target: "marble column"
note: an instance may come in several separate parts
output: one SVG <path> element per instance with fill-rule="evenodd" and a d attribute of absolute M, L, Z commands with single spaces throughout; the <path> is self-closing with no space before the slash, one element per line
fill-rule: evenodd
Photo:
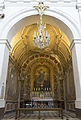
<path fill-rule="evenodd" d="M 70 47 L 72 52 L 72 60 L 73 66 L 74 78 L 75 86 L 76 96 L 75 107 L 79 109 L 81 109 L 81 39 L 74 39 L 72 42 Z"/>
<path fill-rule="evenodd" d="M 61 97 L 60 92 L 60 83 L 59 76 L 55 77 L 57 78 L 57 84 L 56 82 L 57 86 L 57 98 L 59 101 Z"/>
<path fill-rule="evenodd" d="M 64 100 L 64 94 L 63 83 L 63 79 L 64 78 L 60 79 L 60 100 Z"/>
<path fill-rule="evenodd" d="M 64 95 L 64 100 L 65 112 L 67 110 L 66 97 L 67 93 L 66 95 L 66 75 L 63 79 L 63 83 Z"/>
<path fill-rule="evenodd" d="M 20 108 L 20 104 L 21 94 L 21 83 L 20 76 L 18 82 L 19 87 L 18 94 L 18 108 Z"/>
<path fill-rule="evenodd" d="M 7 73 L 8 65 L 9 55 L 10 45 L 7 39 L 0 39 L 0 118 L 1 120 L 4 113 L 5 103 L 5 95 L 6 81 Z"/>

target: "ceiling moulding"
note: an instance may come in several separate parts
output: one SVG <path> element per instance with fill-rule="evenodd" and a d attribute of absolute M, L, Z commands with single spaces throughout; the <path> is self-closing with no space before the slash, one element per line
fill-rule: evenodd
<path fill-rule="evenodd" d="M 5 0 L 5 2 L 26 2 L 24 3 L 33 2 L 41 2 L 41 0 Z M 43 0 L 43 2 L 55 2 L 53 3 L 60 2 L 67 2 L 65 3 L 72 2 L 76 2 L 76 0 Z"/>
<path fill-rule="evenodd" d="M 5 3 L 0 1 L 0 9 L 4 9 L 5 4 L 4 6 L 4 4 Z"/>
<path fill-rule="evenodd" d="M 81 1 L 79 2 L 77 2 L 76 7 L 78 9 L 81 11 Z"/>
<path fill-rule="evenodd" d="M 0 2 L 0 18 L 4 18 L 3 8 L 4 9 L 5 8 L 4 1 L 2 0 Z"/>

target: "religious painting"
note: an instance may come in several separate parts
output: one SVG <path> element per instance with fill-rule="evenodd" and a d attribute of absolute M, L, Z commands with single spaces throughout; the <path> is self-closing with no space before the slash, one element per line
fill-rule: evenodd
<path fill-rule="evenodd" d="M 45 66 L 39 66 L 39 67 L 35 69 L 34 76 L 34 90 L 42 90 L 40 91 L 45 90 L 50 90 L 51 89 L 50 82 L 50 70 Z"/>
<path fill-rule="evenodd" d="M 14 63 L 13 65 L 10 59 L 8 69 L 7 79 L 7 83 L 6 94 L 6 99 L 9 100 L 15 100 L 16 102 L 17 98 L 18 92 L 17 93 L 18 87 L 18 81 L 17 83 L 18 77 L 18 73 L 14 65 Z"/>

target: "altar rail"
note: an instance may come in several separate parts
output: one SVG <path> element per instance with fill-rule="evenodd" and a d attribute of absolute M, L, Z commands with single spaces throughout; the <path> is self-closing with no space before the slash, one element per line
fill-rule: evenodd
<path fill-rule="evenodd" d="M 5 113 L 16 110 L 16 109 L 18 106 L 18 101 L 7 100 L 6 103 L 5 109 Z"/>
<path fill-rule="evenodd" d="M 38 117 L 39 120 L 41 116 L 40 117 L 40 112 L 43 111 L 58 111 L 59 113 L 59 118 L 60 116 L 62 120 L 63 118 L 63 109 L 61 108 L 17 108 L 16 110 L 16 114 L 15 119 L 19 118 L 20 116 L 20 112 L 23 111 L 38 111 L 39 112 Z"/>
<path fill-rule="evenodd" d="M 69 111 L 74 111 L 75 113 L 75 100 L 67 100 L 66 102 L 68 112 Z"/>
<path fill-rule="evenodd" d="M 57 100 L 45 100 L 41 99 L 43 100 L 37 100 L 33 101 L 35 100 L 30 101 L 32 100 L 28 101 L 23 101 L 20 103 L 20 107 L 23 108 L 31 108 L 29 107 L 34 108 L 60 108 L 64 109 L 64 101 L 62 99 L 61 101 Z M 26 104 L 27 104 L 27 105 L 26 106 Z M 30 106 L 27 106 L 28 105 Z"/>

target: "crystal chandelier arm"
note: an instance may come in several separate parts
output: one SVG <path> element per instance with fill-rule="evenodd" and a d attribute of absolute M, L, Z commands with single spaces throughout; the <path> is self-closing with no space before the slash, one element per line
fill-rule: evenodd
<path fill-rule="evenodd" d="M 40 15 L 40 23 L 42 26 L 42 15 Z"/>

